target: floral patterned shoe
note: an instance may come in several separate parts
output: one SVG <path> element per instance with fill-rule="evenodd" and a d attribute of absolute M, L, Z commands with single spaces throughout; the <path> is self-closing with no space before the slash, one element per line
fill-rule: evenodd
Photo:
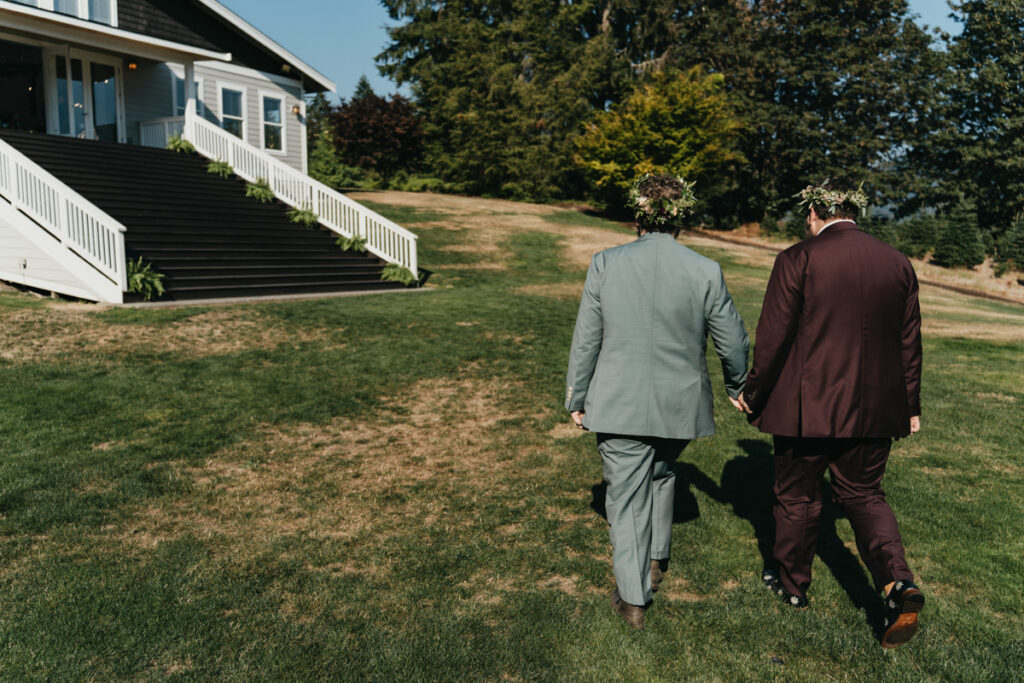
<path fill-rule="evenodd" d="M 777 573 L 773 570 L 767 568 L 763 570 L 761 577 L 763 584 L 787 604 L 797 609 L 806 609 L 809 605 L 806 597 L 794 595 L 786 591 L 783 587 Z"/>
<path fill-rule="evenodd" d="M 897 580 L 885 599 L 885 609 L 884 632 L 881 642 L 882 647 L 889 649 L 897 647 L 906 642 L 915 635 L 918 629 L 918 613 L 922 610 L 925 600 L 924 596 L 914 583 L 904 580 Z"/>

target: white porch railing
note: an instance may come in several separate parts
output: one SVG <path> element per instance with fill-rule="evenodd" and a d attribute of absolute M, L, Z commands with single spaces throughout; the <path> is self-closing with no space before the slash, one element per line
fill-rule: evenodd
<path fill-rule="evenodd" d="M 296 208 L 312 210 L 318 217 L 319 222 L 340 235 L 350 238 L 356 236 L 365 238 L 368 251 L 389 262 L 401 265 L 418 275 L 417 254 L 417 235 L 402 227 L 203 119 L 189 113 L 186 118 L 183 137 L 193 144 L 198 152 L 211 159 L 225 161 L 232 166 L 234 173 L 252 183 L 261 178 L 267 180 L 277 198 Z"/>
<path fill-rule="evenodd" d="M 126 228 L 5 141 L 0 140 L 0 193 L 12 207 L 30 218 L 58 242 L 64 253 L 52 254 L 63 262 L 104 301 L 121 303 L 127 287 L 127 272 L 124 235 Z"/>
<path fill-rule="evenodd" d="M 161 148 L 166 148 L 169 139 L 173 136 L 181 136 L 185 127 L 185 116 L 167 117 L 148 120 L 140 123 L 140 145 Z"/>

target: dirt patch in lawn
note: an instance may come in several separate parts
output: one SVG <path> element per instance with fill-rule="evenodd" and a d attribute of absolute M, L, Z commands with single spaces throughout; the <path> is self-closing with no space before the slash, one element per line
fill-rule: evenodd
<path fill-rule="evenodd" d="M 416 227 L 429 230 L 449 228 L 470 229 L 473 235 L 471 244 L 443 247 L 447 251 L 478 254 L 484 260 L 474 266 L 478 268 L 494 267 L 503 268 L 507 266 L 508 254 L 499 246 L 513 234 L 523 232 L 540 232 L 558 235 L 563 238 L 564 265 L 568 268 L 582 269 L 587 267 L 593 254 L 604 249 L 630 241 L 633 237 L 610 228 L 591 227 L 559 224 L 546 220 L 544 216 L 564 212 L 565 208 L 500 200 L 426 193 L 384 192 L 359 192 L 350 194 L 350 198 L 427 211 L 436 210 L 440 205 L 451 214 L 444 222 L 427 223 Z M 457 269 L 466 268 L 465 264 L 449 266 Z"/>
<path fill-rule="evenodd" d="M 204 311 L 178 321 L 147 324 L 111 324 L 95 315 L 104 308 L 79 304 L 30 309 L 0 310 L 0 358 L 17 363 L 31 363 L 75 355 L 95 356 L 122 353 L 174 353 L 189 357 L 205 357 L 256 349 L 268 349 L 320 340 L 344 333 L 344 328 L 326 329 L 287 327 L 283 321 L 263 317 L 253 311 L 224 309 Z"/>
<path fill-rule="evenodd" d="M 516 291 L 523 294 L 578 301 L 581 297 L 583 288 L 583 280 L 581 279 L 577 282 L 569 282 L 553 284 L 536 284 L 528 285 L 518 288 Z"/>
<path fill-rule="evenodd" d="M 493 433 L 499 420 L 510 419 L 514 403 L 496 392 L 494 382 L 465 378 L 422 380 L 400 396 L 386 398 L 372 417 L 357 420 L 339 417 L 326 424 L 263 425 L 258 436 L 221 453 L 198 466 L 180 462 L 172 464 L 178 475 L 189 481 L 191 506 L 181 502 L 138 510 L 124 540 L 148 545 L 186 533 L 217 540 L 218 550 L 246 554 L 279 537 L 292 535 L 347 540 L 372 531 L 374 541 L 381 544 L 390 536 L 414 532 L 437 533 L 427 520 L 446 520 L 450 497 L 461 492 L 502 489 L 501 472 L 514 469 L 514 461 L 494 451 L 500 442 Z M 459 523 L 472 524 L 472 520 L 460 518 Z"/>

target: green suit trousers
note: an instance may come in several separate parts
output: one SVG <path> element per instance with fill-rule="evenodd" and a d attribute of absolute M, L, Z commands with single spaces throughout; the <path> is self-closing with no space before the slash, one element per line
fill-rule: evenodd
<path fill-rule="evenodd" d="M 650 571 L 652 560 L 666 560 L 670 558 L 675 479 L 673 464 L 689 440 L 614 435 L 599 433 L 597 437 L 607 488 L 605 504 L 613 552 L 613 567 L 620 597 L 626 602 L 635 605 L 644 605 L 652 599 Z"/>

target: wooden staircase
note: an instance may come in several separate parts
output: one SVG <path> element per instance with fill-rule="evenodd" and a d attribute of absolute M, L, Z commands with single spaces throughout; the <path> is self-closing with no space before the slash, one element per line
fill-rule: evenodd
<path fill-rule="evenodd" d="M 291 223 L 286 215 L 289 207 L 278 201 L 266 204 L 245 196 L 246 183 L 235 177 L 225 179 L 207 172 L 207 158 L 164 150 L 0 129 L 0 137 L 124 225 L 127 258 L 143 257 L 165 275 L 166 299 L 175 300 L 263 296 L 305 293 L 361 291 L 403 288 L 401 284 L 379 280 L 385 262 L 375 256 L 343 251 L 335 244 L 336 234 L 324 228 L 310 229 Z"/>

